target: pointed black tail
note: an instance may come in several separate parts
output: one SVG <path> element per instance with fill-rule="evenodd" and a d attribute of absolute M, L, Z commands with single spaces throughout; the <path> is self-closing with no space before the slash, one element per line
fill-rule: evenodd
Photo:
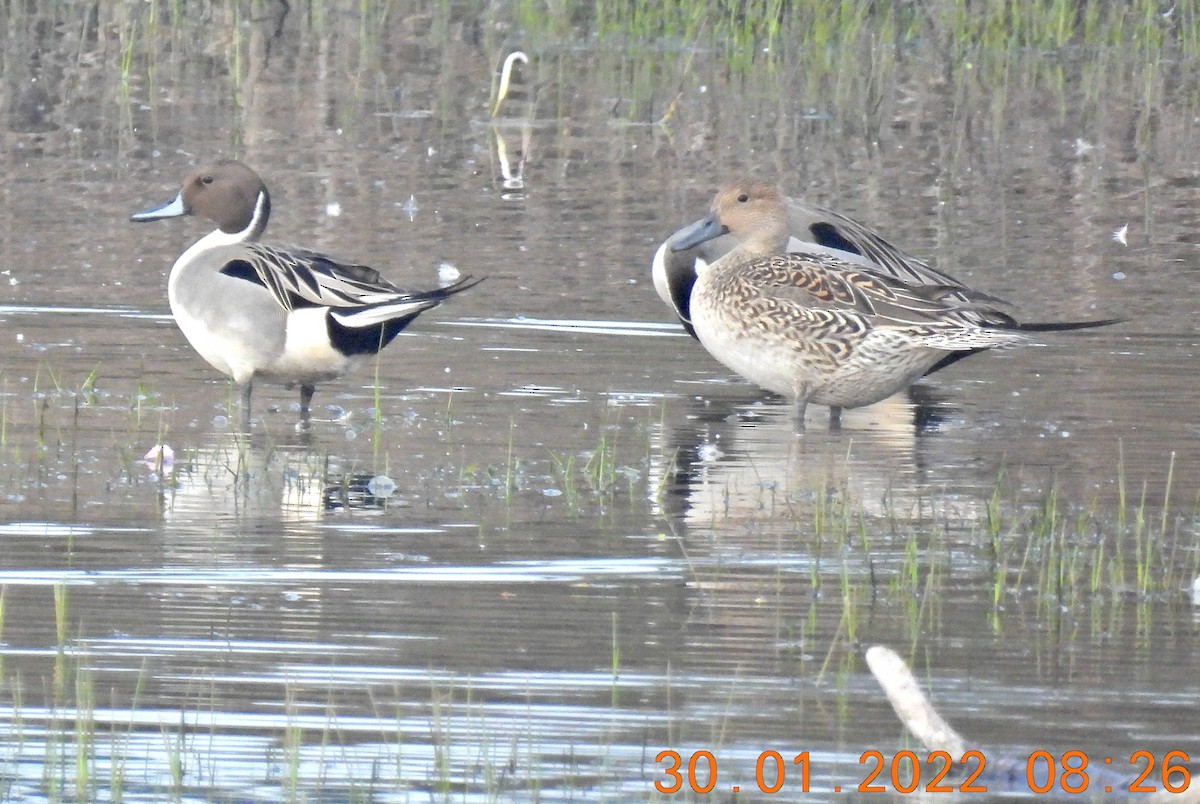
<path fill-rule="evenodd" d="M 1101 327 L 1124 322 L 1126 318 L 1113 318 L 1088 321 L 1019 323 L 1014 321 L 1007 327 L 1022 332 L 1048 332 L 1077 330 Z M 984 348 L 949 353 L 927 371 L 925 377 L 977 352 L 988 350 Z"/>
<path fill-rule="evenodd" d="M 483 282 L 486 277 L 475 279 L 470 275 L 466 275 L 449 285 L 433 290 L 425 292 L 432 298 L 446 298 L 474 287 Z"/>
<path fill-rule="evenodd" d="M 1015 329 L 1024 332 L 1042 332 L 1065 331 L 1095 328 L 1121 323 L 1129 320 L 1125 318 L 1111 318 L 1087 321 L 1028 323 L 1019 323 Z"/>

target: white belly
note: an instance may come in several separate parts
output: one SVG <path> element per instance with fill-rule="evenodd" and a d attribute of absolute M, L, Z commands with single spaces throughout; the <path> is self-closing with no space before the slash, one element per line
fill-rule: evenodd
<path fill-rule="evenodd" d="M 692 299 L 692 322 L 700 341 L 717 360 L 760 387 L 787 397 L 830 406 L 850 408 L 871 404 L 894 394 L 920 377 L 946 353 L 912 342 L 896 331 L 882 328 L 840 343 L 806 342 L 801 326 L 789 327 L 777 320 L 770 321 L 766 327 L 745 318 L 745 310 L 709 301 L 703 292 L 710 279 L 704 274 L 698 281 Z"/>
<path fill-rule="evenodd" d="M 254 283 L 224 275 L 201 266 L 176 264 L 168 284 L 168 297 L 176 322 L 196 352 L 217 370 L 242 384 L 260 378 L 287 384 L 312 384 L 342 375 L 352 367 L 353 361 L 335 349 L 329 339 L 326 307 L 284 310 L 266 289 Z"/>
<path fill-rule="evenodd" d="M 269 379 L 287 383 L 297 382 L 310 384 L 336 378 L 350 371 L 357 362 L 333 348 L 329 338 L 326 317 L 329 308 L 321 307 L 292 311 L 287 318 L 282 353 L 269 366 L 263 367 L 259 373 Z"/>

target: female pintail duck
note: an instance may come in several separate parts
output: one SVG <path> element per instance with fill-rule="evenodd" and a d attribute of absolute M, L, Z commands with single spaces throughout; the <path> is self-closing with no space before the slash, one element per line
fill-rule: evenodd
<path fill-rule="evenodd" d="M 758 385 L 794 400 L 797 427 L 801 429 L 808 402 L 830 406 L 832 422 L 837 423 L 841 409 L 869 405 L 900 391 L 924 375 L 977 351 L 1028 341 L 1028 333 L 1104 326 L 1117 320 L 1022 325 L 1000 309 L 996 299 L 973 290 L 918 262 L 882 264 L 852 259 L 827 247 L 789 251 L 791 225 L 788 204 L 778 187 L 744 179 L 725 186 L 716 194 L 709 216 L 670 239 L 668 249 L 694 260 L 703 244 L 729 235 L 733 247 L 702 269 L 664 271 L 672 304 L 707 350 L 722 363 Z"/>
<path fill-rule="evenodd" d="M 248 426 L 252 384 L 258 379 L 300 387 L 301 418 L 307 421 L 315 384 L 342 376 L 361 361 L 377 353 L 422 312 L 436 306 L 449 297 L 477 284 L 466 277 L 447 287 L 425 291 L 405 291 L 366 266 L 340 263 L 313 251 L 268 246 L 257 242 L 267 226 L 271 202 L 264 181 L 248 166 L 228 159 L 191 172 L 185 179 L 181 191 L 166 205 L 132 215 L 131 221 L 141 222 L 194 214 L 215 222 L 219 227 L 192 245 L 173 263 L 168 282 L 168 298 L 175 320 L 192 346 L 212 366 L 233 379 L 241 389 L 243 425 Z"/>
<path fill-rule="evenodd" d="M 962 289 L 962 300 L 988 300 L 996 304 L 1010 306 L 1004 300 L 969 288 L 958 280 L 895 246 L 871 229 L 855 220 L 830 209 L 797 198 L 787 197 L 783 199 L 788 218 L 788 241 L 781 251 L 826 254 L 860 265 L 910 284 L 933 284 Z M 652 261 L 652 278 L 656 291 L 665 304 L 672 308 L 689 334 L 696 336 L 686 314 L 687 298 L 676 296 L 689 291 L 697 274 L 737 246 L 736 238 L 728 233 L 704 240 L 686 248 L 679 248 L 679 242 L 694 240 L 695 233 L 708 225 L 708 219 L 704 218 L 678 230 L 660 245 Z"/>

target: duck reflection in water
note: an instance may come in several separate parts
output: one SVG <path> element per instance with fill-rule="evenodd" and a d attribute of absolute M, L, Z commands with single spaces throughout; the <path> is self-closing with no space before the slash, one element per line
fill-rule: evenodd
<path fill-rule="evenodd" d="M 209 444 L 176 452 L 169 444 L 155 444 L 138 463 L 145 467 L 147 481 L 158 484 L 163 514 L 167 520 L 189 525 L 222 516 L 260 516 L 292 522 L 319 522 L 324 515 L 352 510 L 383 510 L 405 505 L 395 482 L 385 474 L 357 471 L 339 472 L 336 457 L 314 447 L 306 433 L 297 433 L 297 442 L 264 444 L 262 440 L 248 439 L 241 433 L 228 433 Z"/>
<path fill-rule="evenodd" d="M 835 492 L 852 501 L 868 516 L 931 515 L 945 502 L 935 493 L 945 474 L 959 475 L 969 467 L 978 471 L 980 488 L 994 480 L 997 467 L 972 452 L 970 439 L 947 437 L 941 429 L 954 410 L 934 389 L 922 388 L 908 398 L 898 394 L 873 407 L 847 412 L 843 429 L 811 433 L 806 439 L 794 439 L 790 406 L 747 396 L 708 395 L 691 399 L 684 419 L 664 423 L 654 436 L 649 487 L 655 490 L 655 510 L 683 535 L 691 527 L 724 531 L 732 541 L 742 538 L 742 527 L 794 528 L 797 511 L 810 510 L 813 494 Z M 975 515 L 960 499 L 953 501 L 955 517 Z"/>

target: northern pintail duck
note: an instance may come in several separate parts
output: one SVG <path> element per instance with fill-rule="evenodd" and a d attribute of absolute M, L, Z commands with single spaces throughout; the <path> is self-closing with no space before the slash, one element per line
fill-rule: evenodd
<path fill-rule="evenodd" d="M 174 263 L 168 279 L 168 298 L 174 318 L 191 345 L 212 366 L 234 380 L 240 387 L 243 423 L 248 426 L 252 384 L 259 379 L 300 387 L 301 418 L 307 420 L 315 384 L 342 376 L 363 360 L 376 354 L 415 318 L 451 296 L 477 284 L 466 277 L 444 288 L 410 292 L 395 286 L 370 267 L 339 262 L 315 251 L 268 246 L 258 242 L 267 225 L 271 207 L 268 190 L 259 175 L 239 161 L 225 160 L 190 172 L 175 198 L 163 206 L 132 215 L 131 221 L 143 222 L 194 214 L 216 222 L 217 228 L 187 249 Z"/>
<path fill-rule="evenodd" d="M 878 247 L 870 256 L 830 246 L 794 241 L 790 206 L 779 187 L 743 179 L 718 190 L 708 216 L 671 237 L 654 262 L 666 291 L 660 292 L 706 349 L 720 362 L 760 386 L 794 400 L 796 424 L 800 429 L 808 402 L 829 406 L 832 421 L 837 422 L 841 409 L 869 405 L 902 390 L 922 376 L 977 351 L 1028 341 L 1029 332 L 1077 329 L 1112 324 L 1120 319 L 1023 325 L 999 308 L 1005 303 L 974 290 L 904 254 L 856 223 L 854 247 Z"/>
<path fill-rule="evenodd" d="M 830 209 L 794 197 L 782 198 L 786 209 L 788 239 L 781 251 L 826 254 L 863 266 L 910 284 L 933 284 L 961 289 L 964 299 L 986 300 L 1007 305 L 1002 299 L 971 289 L 953 277 L 895 246 L 876 232 L 855 220 Z M 739 242 L 733 234 L 725 233 L 703 240 L 685 248 L 679 243 L 693 240 L 696 233 L 710 224 L 706 217 L 678 230 L 660 245 L 652 261 L 652 279 L 659 297 L 672 308 L 687 331 L 695 337 L 687 312 L 688 295 L 698 273 L 733 249 Z"/>

